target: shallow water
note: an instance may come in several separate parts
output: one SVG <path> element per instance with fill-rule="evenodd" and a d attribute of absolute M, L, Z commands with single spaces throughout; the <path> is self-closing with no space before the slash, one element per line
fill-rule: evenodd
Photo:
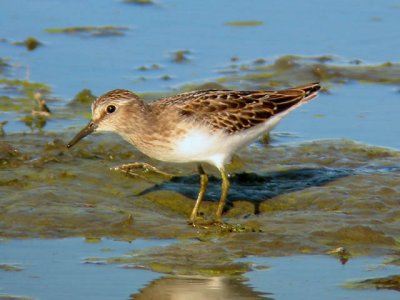
<path fill-rule="evenodd" d="M 94 255 L 110 256 L 121 254 L 135 248 L 149 247 L 168 242 L 138 240 L 131 243 L 105 240 L 96 242 L 85 242 L 80 239 L 46 240 L 28 239 L 30 240 L 19 240 L 3 241 L 0 245 L 2 255 L 0 263 L 15 264 L 23 269 L 18 272 L 2 272 L 0 279 L 0 295 L 7 294 L 31 297 L 35 299 L 127 299 L 131 293 L 136 292 L 150 281 L 157 279 L 161 275 L 145 270 L 136 270 L 132 272 L 126 269 L 112 266 L 90 265 L 84 263 L 85 258 Z"/>
<path fill-rule="evenodd" d="M 393 299 L 399 292 L 349 284 L 348 280 L 381 277 L 399 274 L 398 266 L 382 264 L 387 257 L 398 259 L 400 152 L 399 84 L 400 78 L 398 25 L 400 6 L 390 1 L 311 1 L 305 2 L 251 1 L 156 1 L 150 5 L 127 4 L 122 1 L 39 1 L 18 0 L 0 2 L 0 237 L 7 238 L 0 243 L 0 294 L 24 295 L 37 299 L 144 299 L 176 296 L 195 299 L 291 299 L 295 297 L 307 299 L 334 298 Z M 260 89 L 281 88 L 320 80 L 324 89 L 318 98 L 285 118 L 271 135 L 269 144 L 258 142 L 239 152 L 228 169 L 231 174 L 232 188 L 225 214 L 226 228 L 192 228 L 185 224 L 198 189 L 198 179 L 194 165 L 173 165 L 150 160 L 114 135 L 105 134 L 88 137 L 70 152 L 64 145 L 89 118 L 90 103 L 71 102 L 72 97 L 86 87 L 96 95 L 117 87 L 139 91 L 147 99 L 201 87 L 204 82 L 232 89 Z M 131 161 L 146 161 L 171 174 L 173 178 L 142 170 L 132 177 L 109 169 Z M 206 167 L 211 176 L 209 189 L 201 212 L 205 219 L 214 212 L 220 191 L 218 174 L 212 167 Z M 106 33 L 48 33 L 49 28 L 108 25 L 124 27 L 117 36 Z M 35 107 L 34 94 L 39 91 L 53 113 L 48 117 L 31 116 Z M 32 51 L 13 43 L 25 40 L 31 35 L 43 44 Z M 332 251 L 343 248 L 350 254 L 350 261 L 343 267 Z"/>
<path fill-rule="evenodd" d="M 399 266 L 383 264 L 382 258 L 370 257 L 355 258 L 343 265 L 335 258 L 315 255 L 274 258 L 249 257 L 245 261 L 251 264 L 253 270 L 240 277 L 224 276 L 207 277 L 203 276 L 182 276 L 178 274 L 161 275 L 142 269 L 139 264 L 133 267 L 124 264 L 112 265 L 104 263 L 88 263 L 94 256 L 105 258 L 123 255 L 127 252 L 162 244 L 167 245 L 174 241 L 136 240 L 130 243 L 120 241 L 89 239 L 85 241 L 80 239 L 42 240 L 30 239 L 24 240 L 1 241 L 0 246 L 2 256 L 1 263 L 20 267 L 19 271 L 0 271 L 0 300 L 7 295 L 23 296 L 36 299 L 178 299 L 294 299 L 302 299 L 345 299 L 352 298 L 385 299 L 397 299 L 398 293 L 394 291 L 369 288 L 358 290 L 346 288 L 345 284 L 356 280 L 388 276 L 399 272 Z"/>
<path fill-rule="evenodd" d="M 190 2 L 182 0 L 166 1 L 155 1 L 155 5 L 145 6 L 126 4 L 121 1 L 104 1 L 100 4 L 94 0 L 85 1 L 84 5 L 75 1 L 42 1 L 38 3 L 27 0 L 1 1 L 0 23 L 2 37 L 14 41 L 20 41 L 31 35 L 44 43 L 43 47 L 28 53 L 24 48 L 2 44 L 2 57 L 10 57 L 15 64 L 29 65 L 31 80 L 50 83 L 54 88 L 56 94 L 64 98 L 71 98 L 78 91 L 89 86 L 97 95 L 115 87 L 130 88 L 141 92 L 165 90 L 182 83 L 203 81 L 215 77 L 218 69 L 229 64 L 232 57 L 236 57 L 243 61 L 249 61 L 259 58 L 272 59 L 286 54 L 309 55 L 332 54 L 345 59 L 358 59 L 371 64 L 397 60 L 399 47 L 398 29 L 399 6 L 392 1 L 334 1 L 293 1 L 287 2 L 255 0 L 249 5 L 247 1 L 212 1 Z M 87 38 L 79 36 L 48 34 L 43 29 L 76 26 L 106 25 L 125 26 L 129 28 L 125 36 L 106 38 Z M 189 63 L 177 64 L 171 61 L 171 53 L 178 50 L 190 50 Z M 264 22 L 261 26 L 227 26 L 225 22 L 251 20 Z M 147 72 L 138 70 L 139 66 L 159 64 L 164 68 Z M 171 75 L 172 81 L 159 80 L 162 75 Z M 144 76 L 149 80 L 140 80 Z"/>
<path fill-rule="evenodd" d="M 296 256 L 280 258 L 249 258 L 256 264 L 269 266 L 271 269 L 263 270 L 257 270 L 246 274 L 252 287 L 256 290 L 270 293 L 272 298 L 279 299 L 387 299 L 397 299 L 398 295 L 398 291 L 385 291 L 372 288 L 355 290 L 346 288 L 346 284 L 367 278 L 381 277 L 385 277 L 389 274 L 398 274 L 399 270 L 398 266 L 391 266 L 383 265 L 381 258 L 373 257 L 364 257 L 351 260 L 346 264 L 342 265 L 336 260 L 322 256 Z"/>

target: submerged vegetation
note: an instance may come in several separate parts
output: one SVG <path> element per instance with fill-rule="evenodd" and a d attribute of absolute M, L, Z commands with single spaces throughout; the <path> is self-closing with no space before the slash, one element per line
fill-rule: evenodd
<path fill-rule="evenodd" d="M 28 38 L 21 42 L 17 42 L 13 43 L 16 45 L 20 45 L 25 46 L 27 50 L 31 51 L 36 49 L 38 47 L 42 45 L 42 43 L 40 41 L 33 37 L 28 37 Z"/>
<path fill-rule="evenodd" d="M 392 290 L 400 292 L 400 275 L 394 275 L 392 276 L 384 277 L 380 278 L 364 279 L 366 280 L 355 281 L 346 283 L 344 286 L 348 288 L 363 289 L 372 289 L 370 288 L 379 289 L 385 289 Z"/>
<path fill-rule="evenodd" d="M 189 50 L 177 50 L 179 51 L 175 51 L 172 55 L 172 59 L 174 62 L 181 63 L 189 61 L 188 55 L 191 53 Z"/>
<path fill-rule="evenodd" d="M 7 67 L 8 69 L 9 65 L 7 62 L 8 61 L 0 57 L 0 75 L 3 74 Z"/>
<path fill-rule="evenodd" d="M 5 136 L 6 132 L 5 134 L 4 126 L 9 122 L 5 121 L 1 121 L 3 122 L 0 122 L 0 137 L 1 137 Z"/>
<path fill-rule="evenodd" d="M 248 20 L 250 21 L 238 21 L 226 22 L 223 24 L 230 26 L 244 27 L 251 26 L 260 26 L 264 24 L 262 21 Z"/>
<path fill-rule="evenodd" d="M 128 28 L 129 27 L 117 26 L 75 26 L 77 27 L 55 28 L 47 28 L 45 31 L 52 34 L 74 34 L 90 36 L 119 36 L 124 35 Z"/>
<path fill-rule="evenodd" d="M 28 81 L 24 80 L 20 80 L 1 78 L 0 81 L 0 110 L 5 111 L 11 111 L 15 112 L 24 113 L 32 111 L 34 107 L 33 103 L 35 102 L 35 94 L 39 93 L 42 95 L 48 95 L 51 91 L 50 87 L 46 84 Z"/>
<path fill-rule="evenodd" d="M 96 96 L 92 94 L 92 92 L 88 89 L 84 89 L 77 94 L 75 96 L 69 104 L 69 105 L 74 106 L 82 106 L 89 107 L 91 104 L 96 98 Z"/>
<path fill-rule="evenodd" d="M 44 94 L 49 94 L 51 90 L 49 86 L 43 83 L 33 82 L 26 80 L 0 78 L 0 91 L 3 90 L 7 90 L 8 92 L 12 91 L 12 92 L 17 94 L 21 94 L 27 97 L 33 97 L 36 92 L 40 92 Z"/>
<path fill-rule="evenodd" d="M 353 80 L 365 83 L 386 84 L 400 84 L 400 63 L 385 63 L 373 65 L 365 65 L 360 62 L 354 64 L 350 61 L 346 64 L 338 64 L 334 56 L 326 56 L 306 57 L 300 56 L 288 55 L 280 57 L 274 61 L 266 61 L 261 64 L 256 60 L 252 63 L 239 65 L 235 64 L 231 65 L 222 71 L 225 76 L 217 79 L 217 82 L 236 87 L 240 84 L 241 87 L 266 89 L 276 87 L 289 86 L 299 82 L 315 82 L 343 84 Z"/>
<path fill-rule="evenodd" d="M 146 5 L 150 5 L 155 3 L 151 0 L 123 0 L 124 3 L 133 4 Z"/>
<path fill-rule="evenodd" d="M 10 264 L 4 264 L 0 263 L 0 270 L 6 271 L 9 272 L 18 272 L 23 270 L 23 268 L 18 265 Z M 0 298 L 1 300 L 1 296 Z"/>

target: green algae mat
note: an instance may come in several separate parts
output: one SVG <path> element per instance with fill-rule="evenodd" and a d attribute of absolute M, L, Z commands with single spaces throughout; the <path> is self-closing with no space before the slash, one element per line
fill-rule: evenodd
<path fill-rule="evenodd" d="M 242 273 L 249 269 L 246 264 L 234 262 L 237 258 L 252 255 L 263 256 L 286 255 L 300 253 L 326 253 L 339 247 L 345 247 L 352 255 L 379 254 L 393 254 L 399 250 L 398 228 L 399 212 L 400 152 L 343 140 L 321 141 L 288 146 L 273 146 L 262 145 L 241 151 L 228 168 L 232 178 L 232 190 L 223 220 L 232 226 L 221 227 L 195 228 L 187 225 L 187 219 L 193 205 L 198 186 L 195 164 L 173 165 L 151 161 L 117 138 L 111 141 L 98 137 L 92 140 L 85 140 L 81 146 L 71 151 L 64 148 L 70 134 L 9 134 L 0 141 L 0 176 L 0 236 L 10 238 L 56 238 L 76 236 L 91 238 L 109 237 L 126 240 L 141 238 L 170 238 L 184 241 L 179 243 L 123 258 L 125 263 L 132 259 L 156 271 L 185 273 L 228 274 Z M 128 175 L 110 169 L 118 164 L 143 160 L 174 176 L 170 177 L 144 170 L 142 176 Z M 206 216 L 215 210 L 220 180 L 213 176 L 202 212 Z M 191 259 L 189 264 L 178 265 L 176 259 L 183 256 Z M 121 258 L 115 258 L 115 262 L 121 262 Z M 204 259 L 211 256 L 214 260 Z"/>

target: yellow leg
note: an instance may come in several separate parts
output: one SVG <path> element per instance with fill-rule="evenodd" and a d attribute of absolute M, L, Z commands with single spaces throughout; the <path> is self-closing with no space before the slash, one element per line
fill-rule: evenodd
<path fill-rule="evenodd" d="M 203 168 L 200 163 L 198 166 L 198 171 L 200 175 L 200 188 L 198 196 L 194 207 L 191 214 L 190 219 L 190 220 L 193 225 L 197 217 L 200 206 L 205 194 L 208 183 L 208 177 Z"/>
<path fill-rule="evenodd" d="M 227 196 L 229 191 L 230 185 L 228 175 L 223 167 L 219 169 L 222 178 L 221 195 L 216 213 L 216 217 L 215 221 L 218 223 L 221 223 L 221 218 L 222 214 L 226 201 Z"/>

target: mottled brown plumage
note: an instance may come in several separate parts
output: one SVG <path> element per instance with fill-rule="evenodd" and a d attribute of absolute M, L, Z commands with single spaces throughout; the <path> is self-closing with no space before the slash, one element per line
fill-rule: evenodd
<path fill-rule="evenodd" d="M 309 95 L 319 90 L 319 84 L 311 84 L 290 89 L 278 91 L 241 91 L 219 90 L 210 90 L 189 92 L 166 98 L 150 103 L 150 107 L 162 112 L 172 106 L 184 117 L 193 119 L 195 121 L 208 125 L 215 130 L 222 130 L 232 134 L 247 129 L 264 122 L 273 116 L 285 111 L 300 102 Z"/>

